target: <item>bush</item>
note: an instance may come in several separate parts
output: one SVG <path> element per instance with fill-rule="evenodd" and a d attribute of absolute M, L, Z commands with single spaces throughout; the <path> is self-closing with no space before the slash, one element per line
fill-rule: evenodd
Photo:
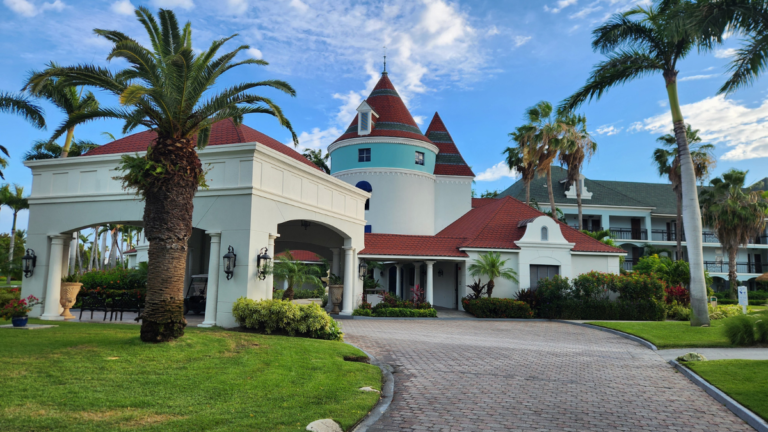
<path fill-rule="evenodd" d="M 325 295 L 325 288 L 319 287 L 311 290 L 305 289 L 300 289 L 294 290 L 294 299 L 322 298 L 323 295 Z"/>
<path fill-rule="evenodd" d="M 690 303 L 690 294 L 684 287 L 680 286 L 669 286 L 664 289 L 665 295 L 664 299 L 667 304 L 678 303 L 684 306 L 688 306 Z"/>
<path fill-rule="evenodd" d="M 538 303 L 538 298 L 536 292 L 530 289 L 524 289 L 516 292 L 516 300 L 521 301 L 529 305 L 532 310 L 536 310 Z"/>
<path fill-rule="evenodd" d="M 691 309 L 687 306 L 681 304 L 674 300 L 671 304 L 667 304 L 666 308 L 667 312 L 667 319 L 683 321 L 689 321 L 692 313 Z"/>
<path fill-rule="evenodd" d="M 744 315 L 740 315 L 732 318 L 724 322 L 724 331 L 732 345 L 745 346 L 754 345 L 755 341 L 755 333 L 752 319 Z"/>
<path fill-rule="evenodd" d="M 662 301 L 664 294 L 665 282 L 653 275 L 648 275 L 632 272 L 632 273 L 612 278 L 612 284 L 609 288 L 613 291 L 618 293 L 620 300 L 633 301 L 643 301 L 651 299 Z"/>
<path fill-rule="evenodd" d="M 282 300 L 285 291 L 281 289 L 274 289 L 273 292 L 273 300 Z"/>
<path fill-rule="evenodd" d="M 343 340 L 343 335 L 337 323 L 318 304 L 300 305 L 280 300 L 264 300 L 258 301 L 240 297 L 233 305 L 233 315 L 238 324 L 244 327 L 269 334 L 275 331 L 284 332 L 291 336 L 296 335 L 313 338 L 331 340 Z"/>
<path fill-rule="evenodd" d="M 717 309 L 715 309 L 710 305 L 708 305 L 709 316 L 711 320 L 723 319 L 740 315 L 744 315 L 743 314 L 742 306 L 736 305 L 722 306 L 724 305 L 718 305 Z"/>
<path fill-rule="evenodd" d="M 533 318 L 533 312 L 528 304 L 524 302 L 510 299 L 500 298 L 486 298 L 474 299 L 464 298 L 461 303 L 466 311 L 478 318 Z"/>
<path fill-rule="evenodd" d="M 433 309 L 432 305 L 428 302 L 424 301 L 416 305 L 411 300 L 402 300 L 398 297 L 388 292 L 385 292 L 380 295 L 382 299 L 377 305 L 372 308 L 375 310 L 390 308 L 415 309 L 425 310 Z M 361 309 L 370 309 L 369 304 L 362 304 Z"/>
<path fill-rule="evenodd" d="M 435 309 L 393 308 L 392 307 L 378 308 L 374 307 L 373 309 L 366 309 L 358 308 L 353 311 L 353 316 L 384 317 L 412 317 L 416 318 L 427 317 L 437 317 L 437 313 Z"/>
<path fill-rule="evenodd" d="M 0 309 L 6 306 L 5 305 L 9 303 L 13 300 L 20 300 L 20 288 L 2 288 L 0 291 Z"/>
<path fill-rule="evenodd" d="M 613 301 L 605 299 L 597 300 L 583 300 L 569 299 L 543 306 L 539 311 L 539 316 L 550 319 L 610 320 L 649 321 L 664 321 L 667 311 L 664 303 L 656 300 L 627 301 L 621 300 Z"/>
<path fill-rule="evenodd" d="M 725 298 L 721 299 L 719 297 L 717 301 L 718 305 L 737 305 L 738 303 L 738 301 L 733 299 Z"/>
<path fill-rule="evenodd" d="M 603 299 L 607 298 L 609 287 L 613 286 L 614 280 L 621 277 L 617 275 L 593 271 L 591 272 L 582 274 L 573 279 L 573 285 L 572 296 L 576 299 L 586 299 L 590 300 Z"/>
<path fill-rule="evenodd" d="M 751 300 L 768 300 L 768 292 L 764 291 L 751 291 L 749 292 L 748 293 L 748 298 Z"/>
<path fill-rule="evenodd" d="M 749 299 L 748 301 L 748 305 L 755 306 L 760 306 L 764 305 L 768 302 L 767 300 L 759 299 Z"/>
<path fill-rule="evenodd" d="M 85 273 L 81 276 L 80 281 L 83 285 L 82 290 L 87 291 L 98 289 L 114 291 L 125 291 L 138 290 L 146 292 L 147 276 L 145 272 L 140 270 L 132 269 L 115 268 L 115 269 L 101 271 L 97 270 Z"/>
<path fill-rule="evenodd" d="M 555 303 L 569 298 L 571 294 L 571 289 L 569 281 L 567 277 L 562 277 L 557 275 L 552 278 L 543 279 L 538 281 L 538 287 L 536 290 L 536 294 L 539 300 L 540 304 L 544 304 Z"/>
<path fill-rule="evenodd" d="M 755 337 L 757 342 L 764 344 L 768 344 L 768 315 L 763 315 L 755 324 Z"/>

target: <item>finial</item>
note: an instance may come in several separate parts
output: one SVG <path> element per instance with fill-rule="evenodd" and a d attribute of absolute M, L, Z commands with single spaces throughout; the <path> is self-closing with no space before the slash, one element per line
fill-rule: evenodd
<path fill-rule="evenodd" d="M 387 74 L 386 67 L 386 46 L 384 46 L 384 57 L 383 70 L 383 74 Z"/>

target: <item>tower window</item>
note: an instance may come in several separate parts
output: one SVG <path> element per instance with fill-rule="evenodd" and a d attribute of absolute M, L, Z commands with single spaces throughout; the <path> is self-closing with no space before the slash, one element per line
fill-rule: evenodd
<path fill-rule="evenodd" d="M 366 199 L 365 204 L 364 210 L 369 210 L 370 204 L 370 199 Z"/>
<path fill-rule="evenodd" d="M 422 152 L 417 152 L 419 151 L 415 152 L 415 164 L 424 166 L 424 153 Z"/>
<path fill-rule="evenodd" d="M 358 152 L 358 162 L 370 162 L 371 160 L 371 149 L 369 148 L 365 148 L 363 149 L 359 149 Z"/>
<path fill-rule="evenodd" d="M 541 241 L 548 241 L 548 228 L 546 227 L 542 227 L 541 230 Z"/>
<path fill-rule="evenodd" d="M 370 113 L 368 112 L 361 112 L 360 115 L 360 131 L 363 132 L 367 132 L 369 129 L 370 124 L 369 126 Z"/>

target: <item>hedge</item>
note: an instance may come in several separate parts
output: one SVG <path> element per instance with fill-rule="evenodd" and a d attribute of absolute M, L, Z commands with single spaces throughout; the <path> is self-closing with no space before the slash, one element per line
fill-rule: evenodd
<path fill-rule="evenodd" d="M 628 301 L 622 300 L 613 301 L 605 299 L 597 300 L 585 300 L 567 299 L 556 302 L 541 304 L 538 313 L 540 317 L 551 319 L 606 320 L 651 321 L 663 321 L 666 317 L 666 308 L 664 303 L 653 299 L 649 300 Z"/>
<path fill-rule="evenodd" d="M 300 336 L 319 339 L 334 340 L 343 340 L 343 334 L 340 329 L 338 323 L 334 320 L 317 304 L 300 305 L 280 300 L 264 300 L 258 301 L 241 297 L 233 305 L 232 312 L 236 321 L 240 326 L 268 334 L 275 332 L 284 332 L 291 336 Z"/>
<path fill-rule="evenodd" d="M 466 311 L 478 318 L 533 318 L 533 312 L 528 304 L 524 302 L 505 298 L 488 298 L 470 299 L 464 298 L 461 303 Z"/>
<path fill-rule="evenodd" d="M 437 318 L 437 313 L 435 309 L 420 309 L 398 308 L 391 308 L 367 309 L 358 308 L 353 311 L 353 316 L 382 317 L 400 317 L 423 318 Z"/>
<path fill-rule="evenodd" d="M 12 300 L 20 300 L 20 288 L 0 288 L 0 308 L 2 308 Z"/>

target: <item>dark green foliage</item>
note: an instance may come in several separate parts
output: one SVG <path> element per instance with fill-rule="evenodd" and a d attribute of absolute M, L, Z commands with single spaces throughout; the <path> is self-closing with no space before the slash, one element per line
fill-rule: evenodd
<path fill-rule="evenodd" d="M 724 331 L 731 344 L 739 346 L 749 346 L 755 344 L 755 336 L 754 321 L 745 315 L 739 315 L 725 321 L 724 326 Z"/>
<path fill-rule="evenodd" d="M 586 300 L 578 300 L 570 299 L 551 304 L 543 305 L 538 311 L 538 316 L 543 318 L 552 319 L 609 320 L 644 321 L 663 321 L 666 317 L 666 309 L 663 303 L 653 300 L 636 301 Z"/>
<path fill-rule="evenodd" d="M 529 289 L 525 289 L 517 292 L 515 297 L 517 301 L 521 301 L 529 305 L 533 311 L 536 309 L 538 304 L 538 298 L 535 291 Z"/>
<path fill-rule="evenodd" d="M 298 289 L 294 291 L 294 299 L 322 298 L 325 294 L 325 288 L 319 287 L 315 289 Z"/>
<path fill-rule="evenodd" d="M 573 279 L 573 287 L 572 294 L 575 299 L 589 299 L 593 300 L 607 298 L 609 287 L 611 287 L 617 275 L 593 271 L 591 272 L 582 274 Z"/>
<path fill-rule="evenodd" d="M 763 344 L 768 344 L 768 315 L 763 314 L 761 318 L 755 324 L 755 337 L 757 342 Z"/>
<path fill-rule="evenodd" d="M 20 300 L 20 289 L 16 288 L 0 288 L 0 309 L 1 309 L 12 300 Z"/>
<path fill-rule="evenodd" d="M 567 277 L 562 277 L 557 275 L 550 279 L 543 279 L 538 282 L 538 287 L 536 291 L 540 304 L 545 305 L 545 304 L 558 302 L 569 298 L 571 294 L 571 286 Z"/>
<path fill-rule="evenodd" d="M 131 290 L 137 290 L 146 291 L 146 283 L 147 285 L 146 273 L 140 270 L 116 268 L 114 269 L 100 271 L 96 270 L 86 273 L 81 276 L 80 281 L 83 285 L 82 291 L 88 291 L 97 289 L 122 291 Z"/>
<path fill-rule="evenodd" d="M 398 308 L 385 307 L 387 308 L 371 309 L 366 309 L 358 308 L 353 311 L 353 316 L 384 317 L 411 317 L 415 318 L 432 317 L 438 317 L 435 309 L 420 309 Z"/>
<path fill-rule="evenodd" d="M 522 301 L 500 298 L 490 298 L 468 299 L 466 298 L 462 300 L 462 305 L 467 312 L 479 318 L 532 318 L 534 314 L 529 305 Z"/>

